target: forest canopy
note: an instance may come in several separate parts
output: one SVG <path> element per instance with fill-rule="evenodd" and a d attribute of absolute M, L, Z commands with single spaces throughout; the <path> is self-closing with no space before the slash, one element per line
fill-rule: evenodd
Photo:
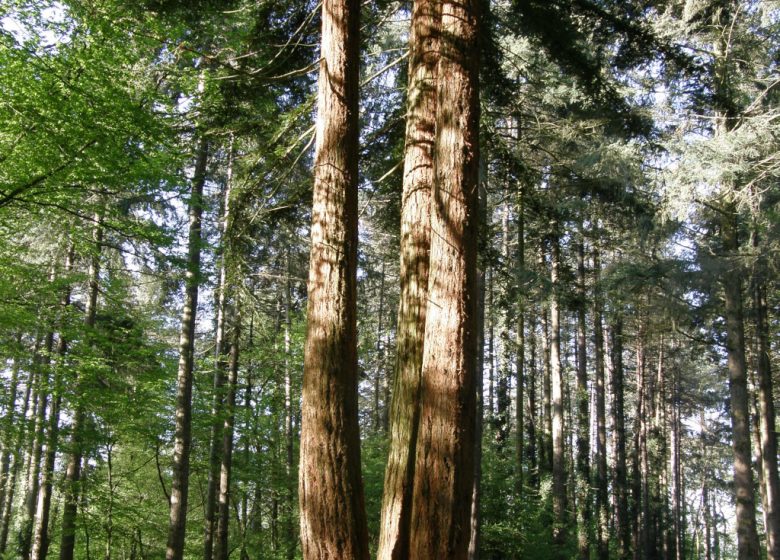
<path fill-rule="evenodd" d="M 775 0 L 321 0 L 140 0 L 3 0 L 0 14 L 0 559 L 376 559 L 780 560 L 780 496 L 776 412 L 780 346 L 780 6 Z"/>

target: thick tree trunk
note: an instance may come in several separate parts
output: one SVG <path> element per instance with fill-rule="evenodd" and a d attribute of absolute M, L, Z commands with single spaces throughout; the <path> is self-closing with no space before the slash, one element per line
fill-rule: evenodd
<path fill-rule="evenodd" d="M 438 75 L 448 77 L 438 82 L 439 107 L 436 124 L 436 180 L 432 199 L 429 289 L 422 369 L 422 398 L 413 497 L 410 558 L 444 558 L 459 560 L 467 558 L 470 536 L 469 525 L 474 468 L 475 384 L 476 379 L 478 274 L 477 267 L 479 143 L 478 47 L 478 1 L 470 0 L 456 3 L 447 0 L 442 3 L 442 39 Z"/>
<path fill-rule="evenodd" d="M 189 206 L 188 251 L 185 285 L 185 297 L 180 329 L 174 440 L 173 474 L 170 501 L 170 514 L 166 555 L 166 560 L 182 560 L 184 551 L 189 483 L 191 437 L 192 394 L 195 330 L 200 279 L 201 241 L 201 221 L 203 205 L 203 190 L 205 185 L 208 156 L 208 141 L 201 139 L 198 147 Z"/>
<path fill-rule="evenodd" d="M 736 520 L 738 543 L 738 560 L 753 560 L 759 557 L 759 546 L 755 515 L 755 486 L 751 462 L 750 425 L 742 299 L 741 270 L 736 261 L 730 260 L 731 269 L 725 271 L 721 278 L 724 292 L 724 312 L 726 320 L 726 348 L 727 346 L 730 395 L 730 405 L 734 459 L 734 484 L 736 495 Z M 730 206 L 723 217 L 721 233 L 726 258 L 736 259 L 739 245 L 738 240 L 736 210 L 735 206 Z"/>
<path fill-rule="evenodd" d="M 552 469 L 553 541 L 558 548 L 557 553 L 559 558 L 567 538 L 567 514 L 566 460 L 565 453 L 563 375 L 561 362 L 560 319 L 559 295 L 560 291 L 560 255 L 559 234 L 555 223 L 555 230 L 550 239 L 551 249 L 551 274 L 552 296 L 550 302 L 550 350 L 552 437 Z"/>
<path fill-rule="evenodd" d="M 430 196 L 435 177 L 433 154 L 435 137 L 436 101 L 436 73 L 438 61 L 440 14 L 440 0 L 416 0 L 413 6 L 410 43 L 409 80 L 401 226 L 400 292 L 397 334 L 397 359 L 390 412 L 390 451 L 385 476 L 377 560 L 400 560 L 408 558 L 416 443 L 418 430 L 421 375 L 427 299 L 430 239 Z"/>
<path fill-rule="evenodd" d="M 628 499 L 626 450 L 625 417 L 624 408 L 623 333 L 622 318 L 618 315 L 614 319 L 610 332 L 613 371 L 611 376 L 613 405 L 611 409 L 615 451 L 614 468 L 615 524 L 615 530 L 617 541 L 618 558 L 627 558 L 630 550 L 630 529 Z"/>
<path fill-rule="evenodd" d="M 324 0 L 322 12 L 322 34 L 312 220 L 312 237 L 308 286 L 308 320 L 304 365 L 299 488 L 302 553 L 304 560 L 336 558 L 347 560 L 368 558 L 368 541 L 361 474 L 359 429 L 357 403 L 358 368 L 356 350 L 356 309 L 358 145 L 359 33 L 360 2 L 356 0 Z"/>
<path fill-rule="evenodd" d="M 593 254 L 594 300 L 594 346 L 595 368 L 595 388 L 596 442 L 595 457 L 596 469 L 595 486 L 596 502 L 598 554 L 598 560 L 607 560 L 609 556 L 609 510 L 608 487 L 607 450 L 606 419 L 606 387 L 604 358 L 603 307 L 604 306 L 600 290 L 600 279 L 601 263 L 598 248 L 594 248 Z"/>
<path fill-rule="evenodd" d="M 577 539 L 578 555 L 581 560 L 590 560 L 591 530 L 591 517 L 590 442 L 589 401 L 587 366 L 586 300 L 586 277 L 584 240 L 581 239 L 578 245 L 578 273 L 577 340 L 577 377 L 576 382 L 577 432 L 576 467 Z"/>
<path fill-rule="evenodd" d="M 85 403 L 77 400 L 74 407 L 74 415 L 71 427 L 70 453 L 68 458 L 64 482 L 64 497 L 60 549 L 60 560 L 73 560 L 76 535 L 76 523 L 79 501 L 79 487 L 84 449 L 83 432 L 86 419 Z M 99 288 L 100 261 L 103 233 L 102 216 L 98 213 L 95 217 L 95 226 L 93 232 L 93 239 L 94 245 L 89 265 L 87 299 L 84 317 L 84 325 L 87 338 L 92 337 L 96 319 Z M 80 399 L 82 392 L 80 388 L 84 381 L 81 375 L 77 373 L 75 381 L 76 387 L 76 398 Z"/>

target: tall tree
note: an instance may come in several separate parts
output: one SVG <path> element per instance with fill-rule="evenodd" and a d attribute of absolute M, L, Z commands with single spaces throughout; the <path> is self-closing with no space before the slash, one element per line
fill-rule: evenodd
<path fill-rule="evenodd" d="M 401 224 L 401 253 L 396 365 L 390 413 L 390 447 L 385 477 L 377 558 L 381 560 L 401 560 L 408 557 L 416 446 L 419 423 L 421 372 L 426 319 L 430 240 L 430 196 L 435 177 L 434 148 L 436 125 L 436 74 L 438 62 L 440 15 L 441 6 L 439 0 L 416 0 L 413 5 L 410 40 L 410 53 Z"/>
<path fill-rule="evenodd" d="M 441 38 L 438 75 L 447 78 L 439 80 L 435 146 L 436 176 L 431 203 L 431 240 L 428 297 L 422 367 L 422 384 L 420 424 L 417 444 L 410 551 L 410 558 L 438 558 L 465 559 L 468 555 L 472 484 L 474 472 L 475 385 L 477 341 L 477 266 L 479 135 L 478 58 L 479 1 L 442 1 Z"/>
<path fill-rule="evenodd" d="M 305 560 L 336 558 L 364 560 L 368 558 L 368 541 L 361 473 L 357 396 L 358 369 L 356 347 L 356 316 L 358 144 L 359 34 L 360 1 L 354 0 L 325 0 L 322 7 L 322 29 L 317 121 L 307 319 L 303 388 L 299 484 L 302 553 Z"/>
<path fill-rule="evenodd" d="M 189 484 L 192 422 L 192 394 L 195 336 L 195 331 L 201 270 L 201 236 L 204 186 L 206 181 L 209 146 L 208 140 L 201 138 L 198 143 L 194 172 L 192 179 L 188 211 L 189 217 L 184 302 L 180 324 L 179 353 L 175 415 L 173 473 L 170 497 L 170 514 L 166 555 L 166 560 L 182 560 L 184 552 Z"/>

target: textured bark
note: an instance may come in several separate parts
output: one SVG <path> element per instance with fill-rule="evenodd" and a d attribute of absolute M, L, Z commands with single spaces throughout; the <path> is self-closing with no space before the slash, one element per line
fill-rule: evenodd
<path fill-rule="evenodd" d="M 759 557 L 759 545 L 755 515 L 755 487 L 751 461 L 751 448 L 749 408 L 743 315 L 741 272 L 736 262 L 738 247 L 736 208 L 731 206 L 724 215 L 721 226 L 721 237 L 723 242 L 724 256 L 730 257 L 731 268 L 725 271 L 721 278 L 724 298 L 724 313 L 726 320 L 726 341 L 730 394 L 730 405 L 734 459 L 734 486 L 736 494 L 736 520 L 738 543 L 738 560 L 752 560 Z"/>
<path fill-rule="evenodd" d="M 604 357 L 603 308 L 603 302 L 600 290 L 600 276 L 601 264 L 599 252 L 597 248 L 593 250 L 594 302 L 594 348 L 595 370 L 595 386 L 596 444 L 595 455 L 596 473 L 595 482 L 597 529 L 597 556 L 599 560 L 607 560 L 609 556 L 609 511 L 608 488 L 607 451 L 606 420 L 606 387 Z"/>
<path fill-rule="evenodd" d="M 630 530 L 628 500 L 626 446 L 625 421 L 624 405 L 623 336 L 622 318 L 618 315 L 613 321 L 610 331 L 612 358 L 612 394 L 613 402 L 611 410 L 615 451 L 614 468 L 615 524 L 618 558 L 627 558 L 630 550 Z"/>
<path fill-rule="evenodd" d="M 84 382 L 82 375 L 77 372 L 75 381 L 77 401 L 74 406 L 73 421 L 71 425 L 71 433 L 70 446 L 64 482 L 64 492 L 60 548 L 60 560 L 73 560 L 76 537 L 76 524 L 79 502 L 79 483 L 81 479 L 82 460 L 84 451 L 83 431 L 86 418 L 85 403 L 78 400 L 82 394 L 81 388 Z M 96 213 L 93 234 L 94 248 L 91 255 L 88 278 L 87 300 L 84 315 L 85 336 L 90 337 L 95 326 L 99 289 L 100 258 L 103 235 L 102 216 Z"/>
<path fill-rule="evenodd" d="M 586 277 L 584 240 L 580 239 L 578 246 L 578 281 L 577 290 L 578 294 L 577 319 L 577 366 L 576 391 L 577 425 L 576 471 L 577 535 L 578 557 L 582 560 L 589 560 L 590 556 L 591 534 L 592 497 L 590 475 L 590 439 L 589 400 L 587 366 L 586 298 Z"/>
<path fill-rule="evenodd" d="M 768 560 L 780 560 L 780 481 L 778 477 L 777 448 L 777 437 L 775 429 L 775 414 L 773 384 L 770 355 L 770 344 L 768 320 L 767 290 L 766 286 L 767 264 L 764 257 L 760 256 L 753 278 L 753 299 L 757 345 L 756 370 L 757 374 L 761 461 L 760 467 L 766 489 L 765 496 L 766 538 L 767 554 Z M 756 234 L 753 239 L 757 255 L 763 254 Z"/>
<path fill-rule="evenodd" d="M 368 559 L 368 543 L 361 474 L 357 395 L 358 368 L 356 350 L 356 275 L 357 241 L 359 17 L 360 3 L 356 0 L 324 0 L 322 12 L 322 40 L 319 84 L 310 262 L 308 285 L 308 320 L 304 363 L 299 488 L 302 554 L 305 560 L 324 559 Z"/>
<path fill-rule="evenodd" d="M 468 0 L 458 3 L 442 2 L 441 45 L 438 75 L 448 77 L 438 82 L 438 108 L 435 145 L 436 177 L 432 200 L 429 288 L 422 371 L 422 398 L 413 497 L 410 558 L 445 558 L 456 560 L 467 558 L 470 537 L 469 524 L 473 491 L 476 399 L 475 390 L 477 342 L 477 258 L 479 146 L 478 49 L 478 1 Z"/>
<path fill-rule="evenodd" d="M 201 222 L 203 202 L 203 189 L 205 184 L 208 155 L 208 141 L 201 139 L 198 147 L 189 203 L 188 248 L 184 301 L 180 329 L 174 440 L 173 474 L 172 478 L 166 560 L 182 560 L 184 551 L 189 482 L 191 435 L 191 413 L 195 329 L 200 278 L 201 242 Z"/>
<path fill-rule="evenodd" d="M 397 334 L 397 358 L 390 414 L 390 451 L 385 476 L 377 560 L 402 560 L 408 558 L 412 493 L 415 461 L 414 457 L 419 423 L 419 400 L 427 299 L 430 239 L 430 199 L 434 178 L 433 150 L 435 137 L 436 99 L 436 69 L 438 61 L 440 14 L 439 0 L 416 0 L 413 6 L 410 43 L 409 82 L 401 225 L 400 291 Z"/>
<path fill-rule="evenodd" d="M 552 487 L 553 519 L 553 541 L 557 548 L 556 553 L 560 556 L 567 537 L 567 514 L 566 460 L 565 453 L 563 377 L 561 363 L 560 318 L 559 298 L 560 282 L 559 274 L 560 260 L 560 249 L 557 228 L 551 237 L 551 272 L 552 296 L 550 302 L 550 356 L 552 439 Z"/>
<path fill-rule="evenodd" d="M 543 304 L 541 309 L 543 369 L 542 374 L 542 391 L 541 422 L 539 456 L 540 474 L 552 474 L 552 418 L 551 395 L 551 364 L 549 304 Z M 544 243 L 540 243 L 539 252 L 539 266 L 541 274 L 546 274 L 547 268 Z"/>

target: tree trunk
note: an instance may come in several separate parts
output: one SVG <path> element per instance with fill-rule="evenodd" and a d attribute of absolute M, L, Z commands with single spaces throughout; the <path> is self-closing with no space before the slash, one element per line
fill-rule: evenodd
<path fill-rule="evenodd" d="M 8 536 L 10 529 L 18 477 L 21 471 L 22 463 L 22 454 L 21 450 L 24 444 L 26 433 L 25 427 L 26 421 L 18 427 L 14 444 L 12 449 L 13 459 L 6 498 L 2 512 L 0 531 L 0 554 L 4 554 L 7 548 Z M 33 381 L 31 375 L 27 381 L 19 418 L 26 418 L 31 404 L 32 389 Z"/>
<path fill-rule="evenodd" d="M 510 376 L 511 378 L 512 351 L 510 339 L 510 332 L 514 320 L 512 306 L 509 295 L 511 291 L 511 286 L 506 286 L 503 297 L 499 298 L 503 312 L 499 335 L 499 339 L 501 343 L 501 355 L 497 373 L 496 396 L 496 415 L 495 419 L 497 444 L 500 452 L 504 451 L 504 446 L 509 434 L 509 414 L 511 402 L 509 390 Z M 502 239 L 501 252 L 503 261 L 508 264 L 511 259 L 509 252 L 509 194 L 508 189 L 505 193 L 507 200 L 504 204 L 502 216 Z"/>
<path fill-rule="evenodd" d="M 397 334 L 397 359 L 390 413 L 390 445 L 388 463 L 385 473 L 378 553 L 377 560 L 400 560 L 408 558 L 416 441 L 418 432 L 421 375 L 427 299 L 430 239 L 430 199 L 434 176 L 433 152 L 435 136 L 436 100 L 436 74 L 439 48 L 440 0 L 416 0 L 413 5 L 410 42 L 409 78 L 401 228 L 400 292 Z"/>
<path fill-rule="evenodd" d="M 607 560 L 609 556 L 609 510 L 608 487 L 607 450 L 606 421 L 606 386 L 604 361 L 603 302 L 600 290 L 600 280 L 601 262 L 598 248 L 594 248 L 593 252 L 594 304 L 594 346 L 595 368 L 595 385 L 596 445 L 595 455 L 596 471 L 595 489 L 596 497 L 598 560 Z"/>
<path fill-rule="evenodd" d="M 222 444 L 217 525 L 217 539 L 214 560 L 227 560 L 230 552 L 228 545 L 230 504 L 230 492 L 236 398 L 239 364 L 240 334 L 240 314 L 237 308 L 232 309 L 233 321 L 229 352 L 228 376 L 224 415 L 224 425 L 222 429 Z"/>
<path fill-rule="evenodd" d="M 67 342 L 61 330 L 58 340 L 56 351 L 56 362 L 53 368 L 53 400 L 47 429 L 46 452 L 40 489 L 38 495 L 34 527 L 31 560 L 45 560 L 48 551 L 49 539 L 48 535 L 55 463 L 59 437 L 59 420 L 63 388 L 61 368 L 67 351 Z M 60 304 L 63 315 L 70 305 L 71 291 L 69 286 L 65 290 Z M 67 275 L 71 272 L 73 260 L 73 250 L 72 245 L 67 252 L 64 269 Z"/>
<path fill-rule="evenodd" d="M 758 396 L 760 431 L 761 469 L 766 489 L 766 502 L 765 506 L 767 546 L 767 556 L 769 560 L 780 560 L 780 481 L 778 477 L 777 450 L 777 438 L 775 428 L 775 415 L 772 373 L 771 369 L 766 280 L 767 274 L 767 266 L 756 234 L 753 235 L 753 244 L 759 257 L 753 280 L 753 295 L 755 315 L 757 346 L 757 360 Z"/>
<path fill-rule="evenodd" d="M 46 412 L 48 407 L 50 391 L 50 371 L 51 357 L 54 345 L 54 333 L 49 331 L 45 340 L 44 354 L 34 357 L 34 366 L 36 403 L 32 439 L 29 455 L 30 460 L 25 489 L 25 496 L 23 516 L 19 533 L 19 551 L 22 558 L 29 558 L 32 542 L 33 529 L 40 479 L 42 451 L 43 447 L 46 422 Z"/>
<path fill-rule="evenodd" d="M 553 541 L 557 548 L 557 554 L 560 558 L 567 538 L 567 501 L 564 420 L 563 379 L 561 363 L 560 320 L 559 295 L 561 287 L 559 275 L 560 255 L 559 235 L 556 222 L 554 232 L 550 238 L 551 248 L 551 274 L 552 296 L 550 300 L 550 350 L 552 437 L 552 467 L 553 535 Z"/>
<path fill-rule="evenodd" d="M 611 410 L 615 445 L 614 475 L 615 515 L 615 531 L 617 538 L 617 544 L 618 558 L 627 558 L 630 550 L 630 530 L 628 502 L 625 420 L 624 405 L 623 337 L 622 319 L 619 315 L 614 319 L 610 333 L 612 356 L 612 394 L 613 402 Z"/>
<path fill-rule="evenodd" d="M 540 472 L 544 474 L 551 474 L 552 470 L 552 419 L 551 396 L 551 347 L 549 305 L 543 303 L 541 311 L 542 325 L 542 342 L 543 360 L 542 383 L 542 417 L 539 454 Z M 539 256 L 540 274 L 547 275 L 547 269 L 544 243 L 541 242 Z"/>
<path fill-rule="evenodd" d="M 576 481 L 577 525 L 577 535 L 578 555 L 581 560 L 590 560 L 591 526 L 590 438 L 589 405 L 589 398 L 587 372 L 586 296 L 586 277 L 584 240 L 580 239 L 578 246 L 578 273 L 577 340 L 577 380 L 576 395 L 577 417 Z"/>
<path fill-rule="evenodd" d="M 470 538 L 469 523 L 473 490 L 476 398 L 476 376 L 478 284 L 477 263 L 479 150 L 478 39 L 478 1 L 469 0 L 457 3 L 445 0 L 442 5 L 442 38 L 438 74 L 448 79 L 439 81 L 435 147 L 436 177 L 432 199 L 430 265 L 427 314 L 422 365 L 422 398 L 414 484 L 410 558 L 443 558 L 461 560 L 467 557 Z"/>
<path fill-rule="evenodd" d="M 536 315 L 532 313 L 529 328 L 530 339 L 529 358 L 530 370 L 528 378 L 528 452 L 530 479 L 530 486 L 537 491 L 539 490 L 539 462 L 537 452 L 538 447 L 537 442 L 537 404 L 536 391 L 538 374 L 537 359 Z"/>
<path fill-rule="evenodd" d="M 180 327 L 179 352 L 174 439 L 173 475 L 171 488 L 170 511 L 166 556 L 166 560 L 182 560 L 184 551 L 189 483 L 191 437 L 192 394 L 195 330 L 200 279 L 201 242 L 201 221 L 203 205 L 203 190 L 205 186 L 208 155 L 208 141 L 201 138 L 198 148 L 189 206 L 188 251 L 185 281 L 185 298 Z"/>
<path fill-rule="evenodd" d="M 10 472 L 11 460 L 13 456 L 13 451 L 12 447 L 15 428 L 17 397 L 19 381 L 20 362 L 19 355 L 13 356 L 13 363 L 11 367 L 11 377 L 8 390 L 8 394 L 5 418 L 2 421 L 2 456 L 0 459 L 0 513 L 4 511 L 6 499 L 10 492 L 9 484 L 10 482 Z M 21 347 L 17 350 L 21 353 Z"/>
<path fill-rule="evenodd" d="M 481 540 L 480 513 L 482 469 L 482 444 L 484 425 L 484 399 L 483 395 L 484 383 L 484 375 L 485 318 L 485 299 L 486 277 L 482 266 L 478 272 L 478 291 L 477 332 L 478 340 L 476 358 L 476 373 L 475 388 L 476 402 L 474 452 L 474 474 L 470 520 L 470 534 L 468 554 L 468 560 L 478 560 L 479 556 Z M 479 188 L 479 209 L 480 223 L 485 224 L 487 220 L 487 192 L 483 182 Z M 484 226 L 480 230 L 480 235 L 484 235 L 485 230 Z"/>
<path fill-rule="evenodd" d="M 71 427 L 70 453 L 67 464 L 64 483 L 64 499 L 61 531 L 60 554 L 60 560 L 73 560 L 76 534 L 76 524 L 79 502 L 79 483 L 81 479 L 82 458 L 84 451 L 83 431 L 86 418 L 85 403 L 77 399 L 75 405 L 73 420 Z M 93 335 L 96 319 L 99 288 L 100 261 L 103 233 L 102 216 L 99 212 L 95 216 L 95 225 L 93 231 L 93 240 L 94 246 L 90 260 L 87 299 L 84 317 L 85 334 L 87 339 Z M 81 387 L 84 381 L 81 375 L 77 373 L 75 381 L 76 389 L 76 398 L 80 399 L 82 395 Z"/>
<path fill-rule="evenodd" d="M 302 551 L 304 560 L 339 558 L 347 560 L 368 558 L 368 541 L 361 474 L 359 429 L 357 403 L 358 367 L 356 349 L 356 297 L 358 150 L 359 28 L 359 0 L 324 0 L 322 12 L 322 37 L 318 103 L 318 111 L 308 293 L 308 323 L 305 349 L 299 482 Z"/>
<path fill-rule="evenodd" d="M 736 261 L 739 245 L 738 241 L 736 209 L 732 204 L 723 217 L 721 235 L 724 246 L 725 256 L 730 258 L 731 269 L 724 271 L 721 280 L 723 285 L 726 323 L 726 348 L 727 346 L 730 395 L 730 405 L 734 459 L 734 484 L 736 495 L 736 519 L 738 542 L 738 560 L 753 560 L 759 557 L 759 547 L 755 516 L 755 488 L 751 462 L 750 427 L 742 300 L 741 272 Z"/>
<path fill-rule="evenodd" d="M 385 291 L 385 262 L 383 257 L 380 276 L 379 303 L 377 313 L 377 327 L 375 345 L 375 356 L 374 399 L 373 422 L 374 431 L 378 433 L 382 428 L 382 416 L 380 408 L 383 368 L 384 362 L 382 338 L 383 338 L 383 326 Z"/>
<path fill-rule="evenodd" d="M 525 372 L 525 304 L 526 298 L 524 293 L 525 287 L 525 231 L 524 208 L 525 185 L 521 184 L 517 195 L 515 211 L 516 215 L 517 235 L 515 282 L 517 293 L 517 314 L 515 343 L 516 347 L 516 390 L 515 401 L 516 427 L 515 458 L 517 477 L 516 487 L 518 498 L 522 503 L 525 482 L 523 468 L 525 444 Z"/>
<path fill-rule="evenodd" d="M 212 400 L 208 482 L 205 500 L 204 525 L 204 560 L 212 560 L 216 525 L 217 495 L 219 490 L 221 471 L 220 448 L 223 440 L 222 433 L 225 409 L 225 388 L 227 364 L 226 317 L 234 280 L 229 270 L 232 258 L 229 237 L 232 233 L 232 207 L 233 143 L 232 137 L 228 150 L 228 158 L 225 187 L 222 199 L 222 214 L 220 220 L 220 250 L 218 282 L 216 292 L 216 325 L 214 359 L 213 391 Z"/>

